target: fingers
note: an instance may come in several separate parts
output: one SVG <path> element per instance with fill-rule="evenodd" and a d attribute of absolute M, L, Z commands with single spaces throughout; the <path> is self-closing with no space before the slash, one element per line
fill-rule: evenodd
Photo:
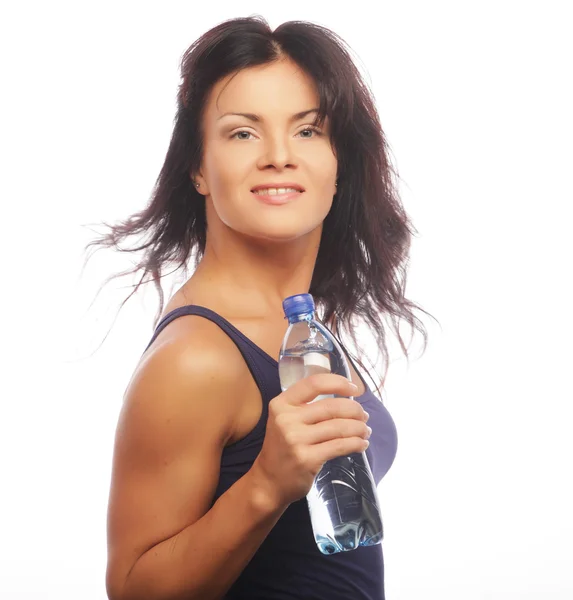
<path fill-rule="evenodd" d="M 351 419 L 366 422 L 369 417 L 362 407 L 359 402 L 349 398 L 327 398 L 311 404 L 301 407 L 301 412 L 302 422 L 308 425 L 334 419 Z"/>
<path fill-rule="evenodd" d="M 344 397 L 353 396 L 357 391 L 357 387 L 345 377 L 329 373 L 312 375 L 301 380 L 284 392 L 285 398 L 289 405 L 298 406 L 306 404 L 312 401 L 318 396 L 336 394 Z"/>
<path fill-rule="evenodd" d="M 308 426 L 299 431 L 300 442 L 310 445 L 320 444 L 338 438 L 356 438 L 369 439 L 372 430 L 364 421 L 360 421 L 353 419 L 332 419 L 310 426 Z"/>
<path fill-rule="evenodd" d="M 365 451 L 369 445 L 369 441 L 359 437 L 345 437 L 334 439 L 312 446 L 313 458 L 320 464 L 337 457 L 344 456 Z"/>

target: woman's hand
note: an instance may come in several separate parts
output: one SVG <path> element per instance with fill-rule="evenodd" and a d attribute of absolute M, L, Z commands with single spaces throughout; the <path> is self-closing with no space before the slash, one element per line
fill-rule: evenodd
<path fill-rule="evenodd" d="M 272 504 L 278 506 L 287 505 L 305 496 L 312 486 L 315 477 L 325 462 L 333 458 L 363 451 L 367 448 L 371 430 L 366 424 L 368 415 L 357 401 L 350 398 L 357 390 L 356 386 L 343 376 L 331 374 L 315 374 L 301 380 L 271 401 L 263 446 L 251 469 L 258 488 L 263 490 Z M 335 394 L 342 397 L 327 398 L 311 403 L 317 396 Z"/>

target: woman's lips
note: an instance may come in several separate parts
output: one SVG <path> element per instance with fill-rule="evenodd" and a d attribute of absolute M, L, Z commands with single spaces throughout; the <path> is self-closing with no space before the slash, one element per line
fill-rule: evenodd
<path fill-rule="evenodd" d="M 256 198 L 266 204 L 275 205 L 281 205 L 287 203 L 292 200 L 295 199 L 305 192 L 287 192 L 282 194 L 264 195 L 255 192 L 251 192 Z"/>

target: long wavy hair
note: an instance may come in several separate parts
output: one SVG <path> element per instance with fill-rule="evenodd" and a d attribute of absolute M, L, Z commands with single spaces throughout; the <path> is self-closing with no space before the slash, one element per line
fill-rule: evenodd
<path fill-rule="evenodd" d="M 146 208 L 115 225 L 104 224 L 109 231 L 87 244 L 86 250 L 93 246 L 113 248 L 121 252 L 143 253 L 133 269 L 116 274 L 105 281 L 127 274 L 141 275 L 133 290 L 120 306 L 120 310 L 150 274 L 158 292 L 160 304 L 154 328 L 163 310 L 164 298 L 161 282 L 167 268 L 173 266 L 187 274 L 189 258 L 194 255 L 196 268 L 204 255 L 207 231 L 204 197 L 195 190 L 191 177 L 200 170 L 203 148 L 201 120 L 209 92 L 219 80 L 240 70 L 290 58 L 315 81 L 320 101 L 315 123 L 320 126 L 328 115 L 331 125 L 331 141 L 338 163 L 338 186 L 331 210 L 324 221 L 322 236 L 309 292 L 314 298 L 319 318 L 339 336 L 346 331 L 358 349 L 355 327 L 360 320 L 372 331 L 386 366 L 377 393 L 385 379 L 389 358 L 384 320 L 390 323 L 408 360 L 410 356 L 399 331 L 399 320 L 404 319 L 424 336 L 424 353 L 427 345 L 427 330 L 412 310 L 416 309 L 431 315 L 404 297 L 411 239 L 415 231 L 400 201 L 396 183 L 397 174 L 390 161 L 389 150 L 371 92 L 359 72 L 344 41 L 329 29 L 309 22 L 288 21 L 273 31 L 263 17 L 254 17 L 226 20 L 205 33 L 186 50 L 181 59 L 181 74 L 173 132 L 164 162 Z M 143 242 L 129 249 L 120 246 L 128 237 L 144 236 Z"/>

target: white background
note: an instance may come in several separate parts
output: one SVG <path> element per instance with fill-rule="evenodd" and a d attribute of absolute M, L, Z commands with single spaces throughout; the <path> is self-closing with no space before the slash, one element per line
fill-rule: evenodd
<path fill-rule="evenodd" d="M 416 342 L 410 367 L 395 349 L 384 397 L 400 431 L 398 457 L 380 487 L 385 523 L 386 588 L 388 600 L 573 599 L 572 426 L 571 226 L 573 137 L 571 80 L 573 47 L 567 2 L 452 1 L 254 2 L 15 2 L 2 10 L 1 52 L 2 280 L 3 340 L 0 437 L 2 463 L 0 597 L 10 599 L 105 600 L 105 525 L 113 436 L 125 386 L 148 340 L 156 308 L 154 286 L 127 302 L 105 343 L 99 348 L 132 281 L 125 278 L 109 285 L 87 310 L 105 277 L 132 266 L 124 256 L 104 251 L 95 255 L 82 275 L 83 247 L 94 236 L 83 224 L 122 219 L 146 205 L 171 137 L 181 53 L 201 34 L 224 19 L 260 13 L 275 27 L 290 19 L 312 20 L 333 29 L 352 46 L 372 87 L 401 179 L 402 198 L 420 234 L 413 241 L 407 295 L 439 318 L 441 329 L 428 320 L 430 347 L 417 361 Z"/>

